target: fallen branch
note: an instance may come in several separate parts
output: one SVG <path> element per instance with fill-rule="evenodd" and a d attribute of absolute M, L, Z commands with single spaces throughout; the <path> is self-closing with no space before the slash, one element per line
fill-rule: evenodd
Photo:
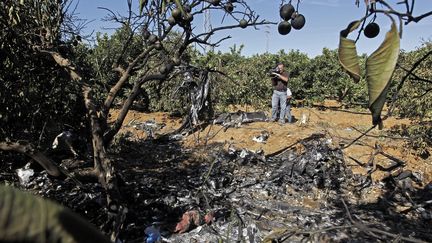
<path fill-rule="evenodd" d="M 306 142 L 317 138 L 321 138 L 324 137 L 324 134 L 312 134 L 311 136 L 301 139 L 300 139 L 286 147 L 283 148 L 275 152 L 269 154 L 264 157 L 267 159 L 271 157 L 276 156 L 291 148 L 301 142 Z"/>
<path fill-rule="evenodd" d="M 358 137 L 350 142 L 349 144 L 342 147 L 341 150 L 343 150 L 349 147 L 355 143 L 362 138 L 362 137 L 367 135 L 367 133 L 368 133 L 376 127 L 378 125 L 373 125 L 373 126 L 368 129 L 368 130 L 363 133 Z"/>
<path fill-rule="evenodd" d="M 396 139 L 394 140 L 398 139 L 403 140 L 408 140 L 412 138 L 408 137 L 398 137 L 382 135 L 373 135 L 365 134 L 366 137 L 381 138 Z M 353 126 L 351 126 L 352 129 L 362 134 L 364 133 L 357 128 Z"/>
<path fill-rule="evenodd" d="M 403 213 L 407 213 L 413 210 L 415 210 L 419 208 L 425 207 L 427 205 L 432 204 L 432 200 L 427 200 L 429 201 L 426 201 L 420 204 L 414 205 L 411 207 L 400 212 Z"/>
<path fill-rule="evenodd" d="M 6 151 L 13 151 L 21 153 L 27 155 L 38 163 L 47 171 L 49 175 L 54 176 L 59 176 L 63 173 L 61 173 L 59 167 L 55 164 L 56 163 L 46 156 L 41 152 L 35 149 L 33 145 L 27 142 L 20 141 L 22 142 L 0 142 L 0 149 Z"/>
<path fill-rule="evenodd" d="M 347 205 L 343 199 L 341 199 L 342 202 L 345 208 L 348 218 L 352 225 L 361 231 L 367 234 L 378 238 L 382 239 L 376 235 L 375 234 L 383 235 L 391 237 L 396 240 L 397 239 L 409 242 L 418 243 L 425 243 L 427 242 L 421 240 L 405 237 L 402 236 L 398 234 L 394 234 L 386 231 L 375 228 L 368 227 L 368 226 L 360 222 L 358 222 L 353 219 L 351 214 Z"/>

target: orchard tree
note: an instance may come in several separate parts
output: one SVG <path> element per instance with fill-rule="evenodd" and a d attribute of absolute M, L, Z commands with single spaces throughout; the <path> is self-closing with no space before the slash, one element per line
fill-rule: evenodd
<path fill-rule="evenodd" d="M 121 24 L 121 33 L 116 43 L 118 51 L 103 56 L 106 60 L 104 68 L 88 73 L 89 67 L 84 65 L 93 59 L 76 58 L 73 54 L 82 38 L 79 34 L 80 27 L 68 13 L 71 2 L 54 0 L 46 1 L 32 0 L 16 1 L 8 0 L 0 3 L 2 17 L 1 21 L 2 33 L 2 47 L 7 46 L 8 58 L 2 65 L 9 65 L 10 70 L 17 72 L 24 62 L 39 56 L 45 63 L 31 63 L 27 72 L 30 77 L 44 79 L 39 74 L 46 67 L 51 68 L 43 75 L 50 75 L 50 80 L 59 75 L 71 82 L 67 86 L 79 89 L 81 93 L 70 99 L 83 98 L 91 134 L 94 168 L 90 174 L 96 176 L 107 192 L 107 202 L 110 209 L 121 215 L 126 213 L 117 184 L 113 163 L 107 151 L 113 139 L 120 129 L 125 118 L 133 103 L 142 91 L 144 84 L 148 82 L 163 82 L 177 73 L 175 66 L 187 65 L 183 59 L 188 47 L 195 44 L 214 47 L 227 38 L 215 39 L 214 34 L 228 29 L 253 27 L 270 23 L 260 19 L 244 0 L 231 1 L 207 0 L 172 1 L 160 0 L 140 1 L 139 6 L 134 7 L 132 0 L 127 0 L 128 10 L 124 17 L 108 9 L 108 19 Z M 60 175 L 59 168 L 49 159 L 44 156 L 28 143 L 15 142 L 23 138 L 20 134 L 12 133 L 0 144 L 0 149 L 17 151 L 31 156 L 38 161 L 53 175 Z M 196 26 L 196 19 L 203 17 L 206 11 L 220 12 L 224 15 L 221 24 L 201 31 Z M 108 124 L 108 117 L 116 99 L 127 87 L 132 87 L 121 102 L 120 112 L 113 123 Z M 98 94 L 102 101 L 95 99 L 93 88 L 102 81 L 96 79 L 106 79 L 109 91 L 104 94 Z M 124 217 L 117 216 L 114 228 L 117 229 Z M 35 94 L 35 100 L 46 94 L 44 90 Z M 7 83 L 13 82 L 6 74 L 2 74 Z M 25 99 L 24 94 L 19 93 L 14 99 Z M 17 60 L 13 53 L 25 53 L 17 55 L 23 60 Z M 16 107 L 7 106 L 6 114 Z M 30 118 L 32 109 L 24 110 Z M 1 121 L 11 122 L 9 115 Z M 25 85 L 28 93 L 33 91 L 31 87 Z M 114 230 L 113 238 L 117 236 L 118 230 Z M 172 33 L 176 33 L 177 38 L 172 38 Z M 75 115 L 84 116 L 83 112 Z"/>
<path fill-rule="evenodd" d="M 431 69 L 432 61 L 432 44 L 429 40 L 416 50 L 409 52 L 402 52 L 396 69 L 394 75 L 395 80 L 400 80 L 397 86 L 392 87 L 389 93 L 398 98 L 391 105 L 396 108 L 394 110 L 399 116 L 412 119 L 414 121 L 408 126 L 403 125 L 393 128 L 391 132 L 401 135 L 408 138 L 408 142 L 409 148 L 414 148 L 414 153 L 424 158 L 428 158 L 432 152 L 431 148 L 432 144 L 432 106 L 431 102 L 432 96 L 432 73 Z"/>
<path fill-rule="evenodd" d="M 0 87 L 0 149 L 18 151 L 31 157 L 41 164 L 51 175 L 60 176 L 60 171 L 50 159 L 36 149 L 32 144 L 46 147 L 49 142 L 49 138 L 65 128 L 63 124 L 73 127 L 81 127 L 84 121 L 85 108 L 82 101 L 81 84 L 77 82 L 70 82 L 70 70 L 63 68 L 55 62 L 62 61 L 61 57 L 74 58 L 73 44 L 76 44 L 81 37 L 73 34 L 78 32 L 82 26 L 72 13 L 67 11 L 71 6 L 68 2 L 61 3 L 57 1 L 14 1 L 10 0 L 0 2 L 0 26 L 2 30 L 0 34 Z"/>
<path fill-rule="evenodd" d="M 362 87 L 365 83 L 353 83 L 347 74 L 341 69 L 337 59 L 337 50 L 329 50 L 328 48 L 324 48 L 321 55 L 319 55 L 312 59 L 310 61 L 305 67 L 301 81 L 303 85 L 300 90 L 307 93 L 307 97 L 310 99 L 335 99 L 341 102 L 361 101 L 364 96 Z"/>

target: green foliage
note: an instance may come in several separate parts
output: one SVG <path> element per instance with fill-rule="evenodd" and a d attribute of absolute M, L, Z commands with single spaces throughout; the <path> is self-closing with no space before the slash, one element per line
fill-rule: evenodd
<path fill-rule="evenodd" d="M 199 55 L 193 60 L 196 65 L 207 66 L 224 74 L 218 75 L 213 85 L 213 101 L 216 106 L 224 108 L 230 105 L 236 104 L 243 105 L 252 105 L 256 107 L 261 107 L 266 106 L 268 99 L 268 95 L 271 90 L 269 85 L 270 81 L 266 74 L 274 64 L 270 64 L 270 55 L 262 58 L 253 57 L 247 58 L 242 56 L 241 52 L 243 47 L 232 46 L 229 53 L 214 52 L 210 52 L 205 55 Z"/>
<path fill-rule="evenodd" d="M 400 92 L 396 101 L 397 113 L 403 117 L 414 118 L 422 120 L 430 120 L 432 117 L 432 81 L 432 55 L 429 55 L 416 69 L 414 73 L 417 77 L 411 75 L 405 83 Z M 393 77 L 396 82 L 402 79 L 407 73 L 407 72 L 402 69 L 409 70 L 414 64 L 418 60 L 423 57 L 428 53 L 432 51 L 432 42 L 426 42 L 421 47 L 414 51 L 408 52 L 402 52 L 400 56 L 399 63 L 400 68 L 397 68 Z M 420 80 L 416 77 L 426 80 L 426 81 Z"/>
<path fill-rule="evenodd" d="M 365 85 L 364 82 L 354 83 L 346 73 L 341 68 L 337 60 L 337 50 L 330 50 L 324 47 L 322 54 L 317 56 L 310 61 L 309 65 L 306 65 L 302 73 L 302 81 L 303 85 L 299 85 L 300 90 L 296 92 L 303 92 L 306 99 L 312 100 L 335 99 L 339 101 L 348 103 L 355 102 L 364 102 L 366 93 Z"/>
<path fill-rule="evenodd" d="M 429 157 L 432 151 L 430 149 L 432 145 L 432 122 L 419 122 L 418 124 L 404 125 L 396 126 L 391 129 L 390 134 L 396 134 L 405 137 L 409 138 L 407 143 L 410 148 L 414 149 L 416 154 L 424 158 Z"/>
<path fill-rule="evenodd" d="M 431 69 L 432 63 L 432 42 L 425 43 L 415 51 L 407 52 L 401 52 L 399 60 L 399 64 L 393 76 L 396 85 L 401 79 L 407 75 L 407 71 L 411 69 L 416 62 L 427 55 L 427 56 L 417 67 L 412 74 L 408 77 L 398 95 L 395 105 L 395 113 L 402 117 L 411 118 L 413 121 L 410 126 L 405 126 L 395 127 L 391 132 L 404 136 L 409 137 L 408 146 L 415 149 L 416 153 L 424 158 L 430 156 L 432 143 L 432 91 L 432 73 Z M 396 92 L 396 87 L 392 87 L 391 93 Z"/>
<path fill-rule="evenodd" d="M 0 3 L 0 13 L 4 21 L 0 21 L 0 28 L 4 29 L 0 34 L 0 71 L 0 129 L 0 140 L 29 140 L 33 142 L 45 142 L 52 139 L 53 134 L 46 132 L 49 130 L 54 133 L 61 129 L 64 124 L 78 128 L 84 113 L 84 108 L 79 84 L 71 82 L 67 72 L 58 66 L 49 55 L 35 51 L 35 48 L 57 48 L 69 57 L 74 58 L 74 51 L 72 46 L 62 41 L 62 37 L 58 31 L 62 23 L 60 22 L 53 23 L 51 17 L 55 18 L 55 10 L 62 7 L 50 1 L 27 1 L 25 5 L 19 5 L 14 1 L 8 1 Z M 34 5 L 42 9 L 35 9 Z M 51 30 L 48 34 L 47 30 Z"/>
<path fill-rule="evenodd" d="M 292 91 L 295 99 L 304 99 L 312 101 L 321 101 L 325 99 L 337 99 L 344 102 L 366 103 L 367 99 L 367 92 L 365 82 L 353 83 L 345 72 L 340 67 L 338 63 L 337 54 L 336 50 L 323 49 L 323 53 L 311 59 L 305 54 L 297 50 L 286 53 L 282 50 L 275 54 L 271 54 L 267 53 L 246 57 L 241 54 L 242 47 L 233 46 L 228 53 L 214 52 L 210 52 L 204 55 L 196 54 L 192 60 L 198 65 L 206 65 L 219 71 L 226 75 L 220 75 L 217 81 L 214 85 L 214 102 L 219 107 L 224 108 L 230 105 L 250 105 L 256 108 L 266 108 L 270 103 L 270 99 L 272 92 L 269 70 L 275 67 L 277 62 L 283 62 L 290 75 L 288 86 Z M 364 62 L 364 57 L 359 61 Z"/>

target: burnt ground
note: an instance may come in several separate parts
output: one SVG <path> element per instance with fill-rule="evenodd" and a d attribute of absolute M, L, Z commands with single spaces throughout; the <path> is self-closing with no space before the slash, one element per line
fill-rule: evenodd
<path fill-rule="evenodd" d="M 432 210 L 431 160 L 418 158 L 403 145 L 403 139 L 386 138 L 382 131 L 375 131 L 349 148 L 341 150 L 344 145 L 360 134 L 354 129 L 367 130 L 371 117 L 362 114 L 302 108 L 293 110 L 294 115 L 299 118 L 303 112 L 309 115 L 309 121 L 306 125 L 289 124 L 282 127 L 275 123 L 259 122 L 226 129 L 216 126 L 209 126 L 198 132 L 180 138 L 167 136 L 172 130 L 180 125 L 180 119 L 170 119 L 167 114 L 160 113 L 144 114 L 131 112 L 121 133 L 111 151 L 118 176 L 122 199 L 128 210 L 125 223 L 119 237 L 124 242 L 145 242 L 149 236 L 147 229 L 152 226 L 160 232 L 165 242 L 211 242 L 228 241 L 251 242 L 297 242 L 301 241 L 322 242 L 376 242 L 387 241 L 432 242 Z M 104 202 L 105 195 L 101 187 L 95 182 L 85 182 L 84 187 L 79 187 L 70 179 L 57 179 L 47 176 L 45 172 L 36 170 L 26 186 L 19 184 L 15 170 L 17 164 L 2 165 L 1 180 L 57 201 L 79 213 L 106 232 L 111 226 L 107 219 L 109 212 Z M 150 138 L 136 125 L 151 119 L 166 124 Z M 265 144 L 256 142 L 251 138 L 264 132 L 270 134 Z M 386 126 L 410 122 L 405 120 L 389 119 Z M 88 167 L 92 163 L 84 162 L 77 167 Z"/>

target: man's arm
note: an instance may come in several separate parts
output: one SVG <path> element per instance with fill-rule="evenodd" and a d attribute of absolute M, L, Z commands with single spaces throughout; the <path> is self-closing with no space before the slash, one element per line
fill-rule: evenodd
<path fill-rule="evenodd" d="M 273 73 L 274 75 L 280 79 L 285 82 L 288 82 L 288 76 L 285 76 L 281 74 L 275 73 Z"/>

